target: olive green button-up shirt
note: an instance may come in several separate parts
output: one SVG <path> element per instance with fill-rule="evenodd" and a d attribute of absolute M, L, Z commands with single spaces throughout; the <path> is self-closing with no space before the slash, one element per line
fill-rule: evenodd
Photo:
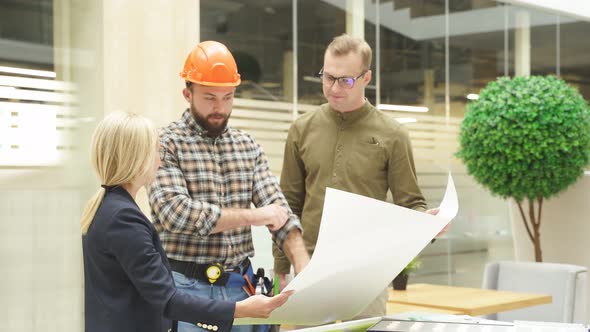
<path fill-rule="evenodd" d="M 391 190 L 394 202 L 398 205 L 417 210 L 426 210 L 425 200 L 418 186 L 411 145 L 407 131 L 392 117 L 378 110 L 367 101 L 362 107 L 355 111 L 343 113 L 332 110 L 328 104 L 321 105 L 319 110 L 302 115 L 291 125 L 286 143 L 280 184 L 283 192 L 293 212 L 300 217 L 304 231 L 303 236 L 306 247 L 312 255 L 317 240 L 324 201 L 326 186 L 385 201 L 387 194 L 387 190 Z M 289 260 L 274 247 L 272 252 L 275 257 L 274 269 L 278 273 L 288 273 L 290 268 Z M 370 220 L 359 220 L 359 231 L 366 227 L 371 227 Z"/>

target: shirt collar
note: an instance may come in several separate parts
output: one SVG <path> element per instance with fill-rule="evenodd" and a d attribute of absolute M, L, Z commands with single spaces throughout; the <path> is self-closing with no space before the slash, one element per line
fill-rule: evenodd
<path fill-rule="evenodd" d="M 346 112 L 339 112 L 334 110 L 327 104 L 328 113 L 331 118 L 336 121 L 343 122 L 351 124 L 363 118 L 369 114 L 373 107 L 367 99 L 365 99 L 365 103 L 360 107 L 352 111 Z"/>

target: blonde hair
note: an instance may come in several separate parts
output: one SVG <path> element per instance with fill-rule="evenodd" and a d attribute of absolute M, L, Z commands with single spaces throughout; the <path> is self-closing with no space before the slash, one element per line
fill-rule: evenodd
<path fill-rule="evenodd" d="M 158 140 L 158 134 L 150 120 L 136 114 L 120 112 L 115 112 L 106 116 L 98 125 L 93 134 L 91 148 L 91 161 L 102 185 L 115 186 L 130 183 L 138 177 L 145 176 L 153 166 Z M 105 195 L 105 189 L 101 187 L 87 203 L 83 212 L 80 222 L 82 235 L 86 234 Z"/>
<path fill-rule="evenodd" d="M 363 66 L 363 70 L 369 70 L 371 66 L 372 58 L 372 49 L 364 39 L 356 37 L 351 36 L 347 34 L 342 34 L 342 35 L 335 37 L 332 42 L 328 46 L 326 51 L 336 56 L 344 56 L 352 52 L 360 54 L 362 59 Z"/>

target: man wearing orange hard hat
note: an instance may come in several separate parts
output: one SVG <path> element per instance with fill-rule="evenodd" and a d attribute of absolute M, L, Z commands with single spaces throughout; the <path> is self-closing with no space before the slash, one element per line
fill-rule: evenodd
<path fill-rule="evenodd" d="M 160 135 L 162 164 L 153 183 L 148 190 L 154 225 L 158 231 L 169 260 L 177 287 L 198 296 L 236 301 L 246 298 L 255 292 L 252 283 L 254 278 L 249 258 L 254 255 L 251 226 L 265 226 L 270 230 L 274 242 L 292 262 L 297 273 L 309 263 L 309 256 L 304 246 L 300 220 L 291 211 L 275 177 L 271 174 L 266 155 L 251 135 L 227 125 L 232 109 L 235 90 L 241 81 L 235 60 L 225 45 L 214 41 L 204 41 L 191 51 L 180 74 L 187 84 L 182 93 L 189 106 L 178 120 L 163 128 Z M 208 330 L 210 326 L 199 326 L 179 322 L 179 332 Z M 255 325 L 233 326 L 232 331 L 255 331 Z"/>

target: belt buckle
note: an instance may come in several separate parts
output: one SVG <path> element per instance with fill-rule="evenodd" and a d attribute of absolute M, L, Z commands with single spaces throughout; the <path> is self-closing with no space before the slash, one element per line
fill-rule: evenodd
<path fill-rule="evenodd" d="M 219 278 L 223 275 L 224 271 L 223 266 L 219 263 L 211 263 L 206 269 L 205 273 L 207 278 L 210 283 L 211 284 L 215 284 Z"/>

